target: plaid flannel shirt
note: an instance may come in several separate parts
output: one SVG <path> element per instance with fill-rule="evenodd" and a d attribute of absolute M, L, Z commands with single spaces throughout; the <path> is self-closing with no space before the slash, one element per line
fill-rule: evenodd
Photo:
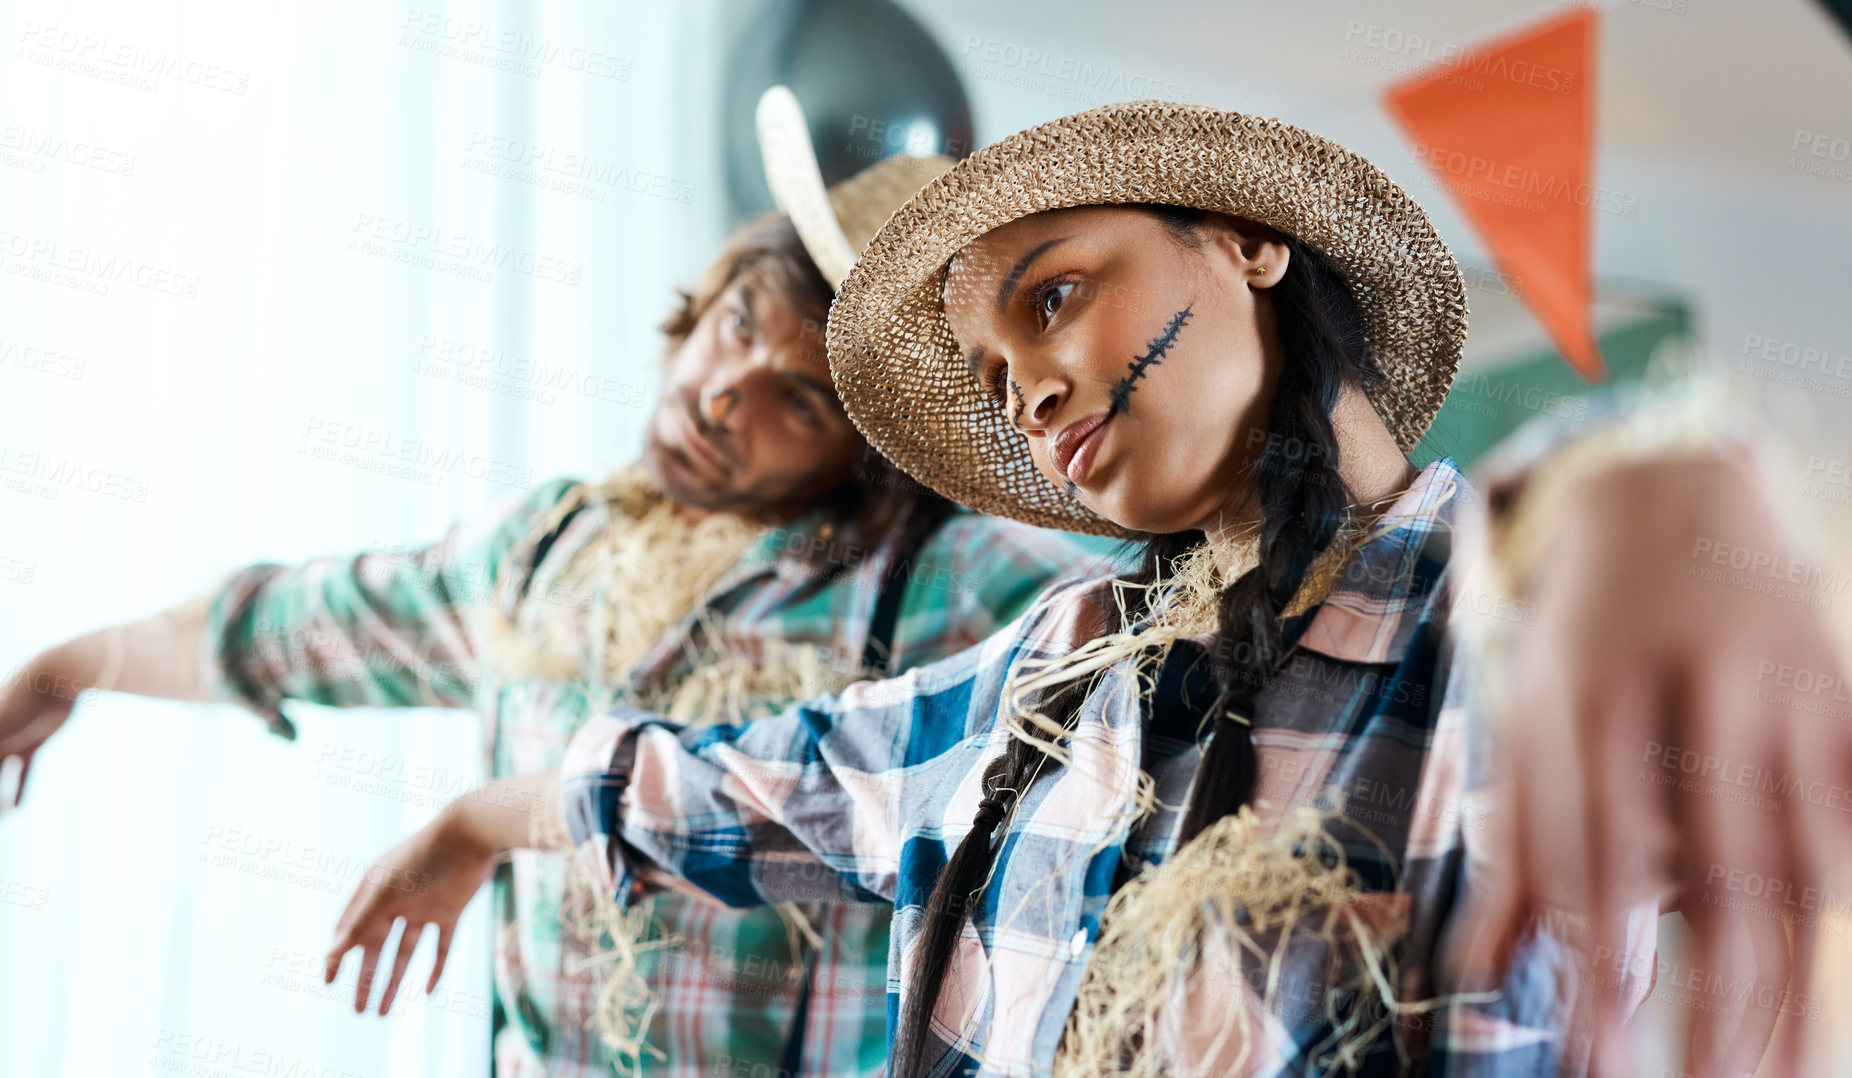
<path fill-rule="evenodd" d="M 337 706 L 441 706 L 476 709 L 488 719 L 488 769 L 495 776 L 554 769 L 596 700 L 647 697 L 690 673 L 694 610 L 639 664 L 628 686 L 605 687 L 591 666 L 578 678 L 501 677 L 488 661 L 471 607 L 491 603 L 504 553 L 531 533 L 574 484 L 564 478 L 543 484 L 427 547 L 316 559 L 297 566 L 255 565 L 231 575 L 213 603 L 201 665 L 218 694 L 266 716 L 275 733 L 295 736 L 281 705 L 285 699 Z M 858 665 L 883 579 L 904 572 L 906 588 L 894 634 L 893 669 L 901 670 L 966 649 L 1015 616 L 1054 578 L 1081 570 L 1098 556 L 1067 536 L 959 510 L 933 534 L 907 567 L 897 565 L 892 536 L 863 548 L 820 537 L 818 517 L 769 531 L 714 585 L 701 605 L 728 643 L 754 653 L 773 642 L 816 645 Z M 649 1037 L 667 1060 L 645 1059 L 644 1073 L 709 1078 L 719 1069 L 779 1066 L 799 1000 L 802 956 L 793 950 L 784 923 L 773 910 L 727 911 L 669 894 L 652 900 L 656 930 L 682 937 L 683 947 L 646 953 L 639 967 L 663 1003 Z M 593 1001 L 593 980 L 567 971 L 579 945 L 562 935 L 558 914 L 566 861 L 557 853 L 521 850 L 500 867 L 494 880 L 496 1067 L 501 1076 L 610 1074 L 610 1054 L 585 1024 Z M 889 907 L 859 903 L 825 909 L 803 1037 L 804 1074 L 877 1075 L 885 1063 L 885 993 Z M 570 595 L 546 582 L 610 522 L 608 506 L 593 504 L 574 516 L 530 572 L 537 599 L 595 611 L 604 595 Z"/>
<path fill-rule="evenodd" d="M 888 681 L 861 683 L 748 726 L 685 730 L 626 707 L 587 723 L 570 746 L 561 778 L 569 825 L 583 860 L 621 897 L 644 868 L 668 869 L 732 906 L 821 898 L 889 898 L 896 906 L 888 980 L 889 1020 L 898 1015 L 924 904 L 951 851 L 971 827 L 986 764 L 1004 751 L 1008 735 L 997 726 L 1000 695 L 1015 666 L 1065 653 L 1085 641 L 1112 595 L 1099 580 L 1057 584 L 1013 625 L 971 650 Z M 1399 1070 L 1398 1047 L 1417 1069 L 1436 1075 L 1574 1073 L 1584 1065 L 1563 992 L 1575 973 L 1568 952 L 1544 925 L 1534 931 L 1495 1000 L 1455 994 L 1438 960 L 1454 915 L 1473 890 L 1485 858 L 1484 735 L 1449 625 L 1451 521 L 1470 491 L 1450 459 L 1431 463 L 1383 518 L 1385 526 L 1352 557 L 1326 600 L 1287 624 L 1289 647 L 1252 720 L 1258 761 L 1257 800 L 1279 805 L 1345 803 L 1347 817 L 1367 827 L 1384 847 L 1334 828 L 1368 889 L 1390 891 L 1400 877 L 1402 1000 L 1450 996 L 1438 1010 L 1401 1015 L 1370 1056 L 1370 1072 Z M 1083 704 L 1071 736 L 1072 765 L 1050 768 L 1016 801 L 983 901 L 972 908 L 930 1027 L 929 1073 L 1048 1074 L 1111 892 L 1143 863 L 1160 861 L 1174 844 L 1175 810 L 1139 817 L 1123 784 L 1100 781 L 1141 767 L 1155 779 L 1160 804 L 1182 805 L 1201 754 L 1194 721 L 1162 730 L 1143 713 L 1126 662 L 1108 672 Z M 1280 1075 L 1314 1072 L 1313 1048 L 1330 1030 L 1318 1005 L 1272 1015 L 1278 1036 L 1256 1053 L 1249 1074 Z M 1279 999 L 1316 999 L 1322 954 L 1289 948 Z"/>

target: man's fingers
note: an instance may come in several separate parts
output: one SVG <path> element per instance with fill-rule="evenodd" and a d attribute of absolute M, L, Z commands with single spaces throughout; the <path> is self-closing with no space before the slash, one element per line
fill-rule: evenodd
<path fill-rule="evenodd" d="M 20 754 L 20 766 L 13 799 L 13 805 L 16 809 L 21 803 L 32 761 L 36 750 L 31 750 Z"/>
<path fill-rule="evenodd" d="M 1632 1074 L 1634 1048 L 1626 1024 L 1649 989 L 1660 901 L 1669 886 L 1665 868 L 1672 835 L 1665 793 L 1648 769 L 1650 738 L 1659 729 L 1666 705 L 1662 693 L 1650 679 L 1632 673 L 1579 682 L 1571 694 L 1580 706 L 1576 724 L 1584 766 L 1581 828 L 1587 863 L 1586 893 L 1573 896 L 1588 914 L 1582 944 L 1595 972 L 1590 994 L 1595 1007 L 1593 1056 L 1603 1074 Z"/>
<path fill-rule="evenodd" d="M 433 967 L 428 979 L 425 991 L 427 995 L 434 991 L 445 965 L 448 951 L 454 936 L 454 921 L 433 923 L 436 933 L 436 955 Z"/>
<path fill-rule="evenodd" d="M 1535 821 L 1536 806 L 1529 803 L 1531 786 L 1521 768 L 1510 768 L 1499 799 L 1484 820 L 1488 829 L 1485 885 L 1469 900 L 1460 945 L 1451 957 L 1459 983 L 1469 990 L 1489 989 L 1501 982 L 1524 931 L 1535 912 L 1529 832 Z M 1469 858 L 1476 840 L 1468 834 Z"/>
<path fill-rule="evenodd" d="M 422 926 L 415 926 L 411 920 L 405 919 L 403 931 L 399 938 L 393 968 L 377 1009 L 379 1015 L 384 1016 L 388 1013 L 422 931 Z"/>
<path fill-rule="evenodd" d="M 1779 815 L 1767 807 L 1731 803 L 1694 788 L 1681 794 L 1679 804 L 1683 833 L 1693 837 L 1690 872 L 1703 874 L 1703 890 L 1683 904 L 1683 914 L 1690 928 L 1689 962 L 1718 986 L 1706 996 L 1722 995 L 1717 1009 L 1728 1015 L 1742 999 L 1739 1013 L 1723 1020 L 1693 1021 L 1687 1068 L 1703 1076 L 1752 1072 L 1772 1033 L 1774 1015 L 1758 1012 L 1757 994 L 1765 977 L 1781 977 L 1773 991 L 1777 998 L 1788 977 L 1787 941 L 1783 927 L 1790 876 L 1787 833 Z"/>
<path fill-rule="evenodd" d="M 1814 950 L 1817 943 L 1818 927 L 1812 920 L 1803 920 L 1787 925 L 1790 959 L 1790 970 L 1786 990 L 1781 998 L 1780 1011 L 1789 1016 L 1789 1021 L 1776 1031 L 1766 1072 L 1775 1075 L 1807 1074 L 1803 1066 L 1809 1050 L 1819 1039 L 1813 1033 L 1812 1025 L 1818 1018 L 1818 999 L 1813 979 L 1816 966 Z"/>
<path fill-rule="evenodd" d="M 1793 971 L 1787 935 L 1779 921 L 1752 919 L 1745 923 L 1742 937 L 1747 944 L 1748 954 L 1744 963 L 1751 971 L 1753 982 L 1745 997 L 1739 1022 L 1734 1033 L 1722 1048 L 1716 1073 L 1727 1078 L 1754 1073 L 1766 1054 L 1782 1009 L 1782 1001 Z"/>

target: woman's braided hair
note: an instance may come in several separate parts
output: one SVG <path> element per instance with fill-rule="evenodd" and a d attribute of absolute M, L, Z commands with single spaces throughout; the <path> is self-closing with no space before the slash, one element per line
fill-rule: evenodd
<path fill-rule="evenodd" d="M 1182 817 L 1178 846 L 1250 800 L 1258 768 L 1249 725 L 1256 697 L 1271 679 L 1282 652 L 1283 616 L 1316 558 L 1337 538 L 1352 499 L 1338 472 L 1339 456 L 1330 414 L 1344 384 L 1368 387 L 1378 377 L 1368 355 L 1361 315 L 1349 287 L 1324 259 L 1293 237 L 1281 236 L 1290 251 L 1287 271 L 1269 292 L 1285 361 L 1270 400 L 1266 445 L 1251 472 L 1259 523 L 1259 564 L 1222 589 L 1213 657 L 1218 696 L 1211 710 L 1213 729 Z M 999 845 L 997 828 L 1047 757 L 1034 743 L 1013 737 L 1004 753 L 986 768 L 975 824 L 951 856 L 927 902 L 895 1047 L 892 1073 L 898 1078 L 922 1075 L 928 1026 L 969 908 L 979 902 Z M 1187 531 L 1146 537 L 1139 569 L 1128 577 L 1139 600 L 1132 618 L 1149 616 L 1160 592 L 1155 586 L 1175 559 L 1203 540 L 1199 532 Z M 1137 208 L 1157 215 L 1179 244 L 1200 248 L 1204 210 L 1146 204 Z M 1063 729 L 1072 729 L 1086 695 L 1084 681 L 1068 684 L 1045 703 L 1044 712 Z"/>

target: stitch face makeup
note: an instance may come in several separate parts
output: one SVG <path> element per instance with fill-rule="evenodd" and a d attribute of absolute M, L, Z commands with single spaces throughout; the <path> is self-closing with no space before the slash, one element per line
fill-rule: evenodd
<path fill-rule="evenodd" d="M 1111 399 L 1110 413 L 1115 416 L 1122 414 L 1127 410 L 1131 394 L 1136 390 L 1138 380 L 1144 377 L 1149 367 L 1158 364 L 1174 343 L 1180 330 L 1192 314 L 1191 308 L 1187 306 L 1175 314 L 1162 333 L 1151 341 L 1146 353 L 1129 363 L 1127 375 L 1115 382 L 1110 391 Z"/>
<path fill-rule="evenodd" d="M 996 404 L 998 419 L 1022 434 L 1037 470 L 1090 508 L 1127 528 L 1158 532 L 1185 531 L 1216 521 L 1246 501 L 1247 434 L 1265 430 L 1266 407 L 1278 361 L 1270 301 L 1250 270 L 1259 258 L 1280 259 L 1249 223 L 1211 214 L 1199 245 L 1178 239 L 1157 216 L 1134 206 L 1101 206 L 1046 212 L 1013 221 L 966 245 L 948 266 L 944 293 L 948 323 L 969 360 L 972 376 Z"/>

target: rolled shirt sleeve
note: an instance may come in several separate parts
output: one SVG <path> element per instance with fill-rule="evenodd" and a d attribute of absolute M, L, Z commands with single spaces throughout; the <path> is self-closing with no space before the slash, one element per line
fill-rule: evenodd
<path fill-rule="evenodd" d="M 295 729 L 280 705 L 287 699 L 332 706 L 473 706 L 478 686 L 480 647 L 475 610 L 490 605 L 504 556 L 545 518 L 576 483 L 561 478 L 509 499 L 478 520 L 453 527 L 441 540 L 428 546 L 317 558 L 297 565 L 254 564 L 230 573 L 213 595 L 202 639 L 201 680 L 214 697 L 241 705 L 263 717 L 273 733 L 293 739 Z"/>
<path fill-rule="evenodd" d="M 895 901 L 904 841 L 942 830 L 928 820 L 936 813 L 969 821 L 975 778 L 987 753 L 997 752 L 995 721 L 1004 680 L 1044 607 L 1038 603 L 984 643 L 891 680 L 862 682 L 744 725 L 684 728 L 637 709 L 621 707 L 590 721 L 571 739 L 560 774 L 563 808 L 572 844 L 583 867 L 604 892 L 625 903 L 635 894 L 644 869 L 667 871 L 736 908 L 788 901 Z"/>

